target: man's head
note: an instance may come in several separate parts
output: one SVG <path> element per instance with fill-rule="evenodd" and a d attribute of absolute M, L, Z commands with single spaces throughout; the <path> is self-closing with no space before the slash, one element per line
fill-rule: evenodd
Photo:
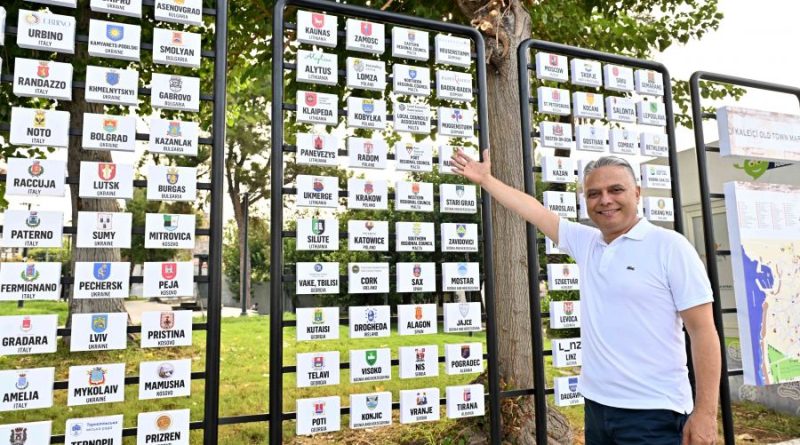
<path fill-rule="evenodd" d="M 635 173 L 630 165 L 626 160 L 613 156 L 605 156 L 588 163 L 584 170 L 584 181 L 583 188 L 589 217 L 601 231 L 607 243 L 630 230 L 638 221 L 637 211 L 640 194 L 640 187 L 636 185 Z"/>

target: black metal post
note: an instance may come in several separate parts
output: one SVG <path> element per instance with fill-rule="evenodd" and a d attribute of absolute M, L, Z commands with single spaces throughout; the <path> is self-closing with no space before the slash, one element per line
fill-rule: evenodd
<path fill-rule="evenodd" d="M 215 27 L 214 93 L 213 134 L 213 142 L 211 160 L 211 207 L 209 253 L 209 285 L 206 360 L 206 371 L 204 413 L 205 420 L 204 431 L 204 445 L 214 445 L 218 443 L 221 333 L 221 310 L 223 223 L 223 208 L 224 196 L 223 191 L 224 177 L 226 117 L 227 47 L 227 32 L 228 10 L 227 0 L 217 0 Z"/>
<path fill-rule="evenodd" d="M 247 316 L 248 305 L 250 296 L 249 273 L 250 269 L 249 246 L 249 209 L 250 203 L 249 196 L 249 192 L 244 192 L 242 201 L 244 242 L 242 246 L 240 255 L 243 263 L 240 272 L 240 290 L 241 316 Z"/>

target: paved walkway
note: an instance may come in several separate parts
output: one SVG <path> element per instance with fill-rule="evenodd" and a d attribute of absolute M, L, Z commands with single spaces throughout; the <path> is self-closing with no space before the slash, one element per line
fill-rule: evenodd
<path fill-rule="evenodd" d="M 141 321 L 141 314 L 144 312 L 159 311 L 169 311 L 173 307 L 169 304 L 159 303 L 146 300 L 131 300 L 125 302 L 126 309 L 133 324 L 139 324 Z M 241 316 L 241 308 L 235 307 L 223 307 L 222 313 L 222 317 L 237 317 Z M 206 315 L 206 311 L 195 311 L 193 314 L 194 317 L 202 317 Z M 249 311 L 249 315 L 257 315 L 256 311 Z"/>

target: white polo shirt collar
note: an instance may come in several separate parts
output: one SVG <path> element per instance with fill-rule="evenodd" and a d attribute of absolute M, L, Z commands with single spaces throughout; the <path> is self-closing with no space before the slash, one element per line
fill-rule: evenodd
<path fill-rule="evenodd" d="M 640 218 L 636 224 L 627 232 L 614 240 L 612 243 L 618 239 L 623 238 L 628 238 L 637 241 L 643 240 L 646 234 L 653 229 L 652 224 L 645 218 Z M 605 242 L 601 236 L 599 239 L 601 245 L 608 246 L 609 244 Z"/>

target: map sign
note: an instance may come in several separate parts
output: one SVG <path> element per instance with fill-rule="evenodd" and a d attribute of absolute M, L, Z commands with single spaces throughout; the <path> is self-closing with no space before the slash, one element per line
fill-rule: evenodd
<path fill-rule="evenodd" d="M 797 337 L 800 330 L 800 276 L 800 198 L 800 187 L 786 185 L 728 182 L 724 187 L 733 272 L 733 280 L 739 328 L 745 384 L 762 386 L 800 380 L 800 342 Z"/>

